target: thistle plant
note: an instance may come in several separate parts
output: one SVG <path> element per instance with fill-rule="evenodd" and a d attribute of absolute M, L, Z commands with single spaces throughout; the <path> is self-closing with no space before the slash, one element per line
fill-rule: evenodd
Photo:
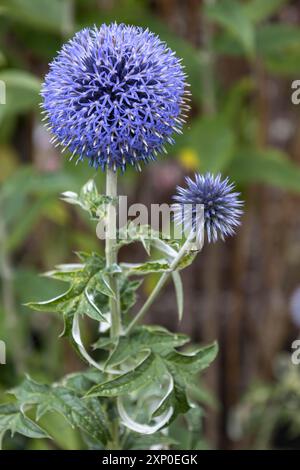
<path fill-rule="evenodd" d="M 88 367 L 86 371 L 68 375 L 52 385 L 41 384 L 28 377 L 22 384 L 11 391 L 16 401 L 0 407 L 0 436 L 9 430 L 34 438 L 50 437 L 37 421 L 48 412 L 59 412 L 80 432 L 88 448 L 107 449 L 147 448 L 152 445 L 173 446 L 168 434 L 169 425 L 179 416 L 195 414 L 196 406 L 192 391 L 199 373 L 213 361 L 217 353 L 217 343 L 187 351 L 189 339 L 185 334 L 171 332 L 159 326 L 141 325 L 141 321 L 170 278 L 174 283 L 180 320 L 183 313 L 183 292 L 180 271 L 190 265 L 201 249 L 205 236 L 208 243 L 232 235 L 239 223 L 242 205 L 232 183 L 218 175 L 195 175 L 194 179 L 188 178 L 186 188 L 177 187 L 175 222 L 183 224 L 186 205 L 192 207 L 187 225 L 189 229 L 183 240 L 166 238 L 148 226 L 139 226 L 129 223 L 123 227 L 117 227 L 117 179 L 131 165 L 137 169 L 160 154 L 166 143 L 173 143 L 174 132 L 180 133 L 189 107 L 189 91 L 181 62 L 170 49 L 148 30 L 114 24 L 80 31 L 63 48 L 51 65 L 42 90 L 44 113 L 55 142 L 71 152 L 71 159 L 87 160 L 91 166 L 106 172 L 106 193 L 100 195 L 94 180 L 89 181 L 78 194 L 68 191 L 62 194 L 66 202 L 79 205 L 96 222 L 101 219 L 105 226 L 105 256 L 95 253 L 77 253 L 78 263 L 60 265 L 46 276 L 70 283 L 66 292 L 50 300 L 30 303 L 30 307 L 38 311 L 57 312 L 65 322 L 62 336 L 67 337 Z M 118 253 L 123 244 L 142 243 L 149 260 L 139 263 L 120 263 Z M 157 272 L 160 276 L 152 292 L 138 311 L 134 308 L 138 290 L 144 277 Z M 81 325 L 87 317 L 93 320 L 99 337 L 93 345 L 94 353 L 82 342 Z M 34 421 L 26 415 L 27 408 L 35 409 Z M 203 206 L 202 216 L 195 210 L 198 204 Z M 160 259 L 153 258 L 153 251 L 160 253 Z"/>

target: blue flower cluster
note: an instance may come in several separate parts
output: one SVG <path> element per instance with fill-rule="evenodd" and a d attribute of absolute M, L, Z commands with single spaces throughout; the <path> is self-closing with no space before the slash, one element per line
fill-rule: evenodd
<path fill-rule="evenodd" d="M 140 169 L 140 163 L 155 159 L 165 148 L 166 143 L 172 144 L 174 132 L 180 133 L 189 107 L 189 93 L 186 89 L 185 75 L 181 62 L 169 48 L 155 34 L 141 28 L 114 23 L 110 25 L 84 29 L 76 34 L 74 38 L 64 45 L 57 57 L 50 65 L 50 70 L 45 79 L 42 90 L 44 112 L 55 142 L 70 150 L 73 156 L 77 155 L 79 160 L 88 159 L 91 166 L 104 170 L 108 167 L 114 169 L 120 168 L 124 171 L 128 163 Z"/>
<path fill-rule="evenodd" d="M 207 236 L 208 242 L 216 242 L 220 237 L 223 241 L 227 236 L 233 235 L 237 226 L 240 225 L 240 218 L 243 212 L 241 209 L 243 202 L 239 199 L 240 193 L 234 191 L 234 184 L 229 182 L 228 178 L 222 180 L 220 174 L 215 176 L 209 172 L 204 175 L 196 174 L 194 179 L 186 178 L 187 188 L 177 187 L 177 193 L 174 197 L 176 204 L 181 210 L 177 208 L 176 219 L 182 225 L 187 224 L 196 230 L 203 225 L 197 219 L 203 213 L 197 210 L 197 205 L 203 205 L 204 216 L 204 228 Z M 183 209 L 186 204 L 191 204 L 190 221 L 183 220 L 186 213 Z"/>

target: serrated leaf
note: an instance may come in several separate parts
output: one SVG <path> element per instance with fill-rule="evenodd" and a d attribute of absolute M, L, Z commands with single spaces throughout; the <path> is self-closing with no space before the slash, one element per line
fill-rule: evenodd
<path fill-rule="evenodd" d="M 84 399 L 79 396 L 72 390 L 59 384 L 55 384 L 51 386 L 38 383 L 27 377 L 24 382 L 19 386 L 10 391 L 22 406 L 34 405 L 37 406 L 37 421 L 46 413 L 53 411 L 62 414 L 71 425 L 77 427 L 84 432 L 88 434 L 94 439 L 98 440 L 105 443 L 109 437 L 109 433 L 106 427 L 106 418 L 99 401 L 93 398 Z"/>
<path fill-rule="evenodd" d="M 189 379 L 191 374 L 195 374 L 207 368 L 216 357 L 218 350 L 218 346 L 216 342 L 215 342 L 210 345 L 201 348 L 191 354 L 185 354 L 175 351 L 170 352 L 164 359 L 165 363 L 172 374 L 173 375 L 178 373 L 183 377 Z"/>
<path fill-rule="evenodd" d="M 165 425 L 170 425 L 176 418 L 180 414 L 184 414 L 188 412 L 190 408 L 190 405 L 187 398 L 186 393 L 185 387 L 178 378 L 171 376 L 171 384 L 167 394 L 159 404 L 152 414 L 152 417 L 157 417 L 166 412 L 166 410 L 172 409 L 172 414 L 169 420 Z"/>
<path fill-rule="evenodd" d="M 147 326 L 143 326 L 135 328 L 128 337 L 121 336 L 117 345 L 105 366 L 111 366 L 119 364 L 130 357 L 136 357 L 141 352 L 148 349 L 155 353 L 164 355 L 175 347 L 181 346 L 188 342 L 189 338 L 183 334 L 174 334 L 161 327 Z"/>
<path fill-rule="evenodd" d="M 141 280 L 135 280 L 133 281 L 126 278 L 125 278 L 122 283 L 120 289 L 120 299 L 121 311 L 123 315 L 127 313 L 136 302 L 137 295 L 136 292 L 141 285 L 143 281 Z"/>
<path fill-rule="evenodd" d="M 105 314 L 108 310 L 108 298 L 114 294 L 109 286 L 106 275 L 103 271 L 105 264 L 104 259 L 94 253 L 85 258 L 85 264 L 60 265 L 56 271 L 45 273 L 51 277 L 70 282 L 71 286 L 66 292 L 54 298 L 47 301 L 37 302 L 31 302 L 26 305 L 35 310 L 51 312 L 52 311 L 62 313 L 65 323 L 64 335 L 69 333 L 72 320 L 76 312 L 82 315 L 86 315 L 97 321 L 106 322 Z"/>
<path fill-rule="evenodd" d="M 65 387 L 72 390 L 77 394 L 81 396 L 85 394 L 89 390 L 93 384 L 99 383 L 104 381 L 106 377 L 106 374 L 100 371 L 93 368 L 91 368 L 84 371 L 72 373 L 67 375 L 61 380 L 61 384 Z"/>
<path fill-rule="evenodd" d="M 70 204 L 76 205 L 80 206 L 83 210 L 87 211 L 92 219 L 97 220 L 106 216 L 106 207 L 108 203 L 115 202 L 113 198 L 105 195 L 99 194 L 95 183 L 93 179 L 91 179 L 83 186 L 79 194 L 70 191 L 62 192 L 61 199 Z"/>
<path fill-rule="evenodd" d="M 121 228 L 118 232 L 118 247 L 121 248 L 122 246 L 137 242 L 142 243 L 148 255 L 150 255 L 150 248 L 154 247 L 167 256 L 171 260 L 176 256 L 178 247 L 178 242 L 171 240 L 165 240 L 161 234 L 155 230 L 149 225 L 144 225 L 140 226 L 130 221 L 127 226 Z"/>
<path fill-rule="evenodd" d="M 265 20 L 270 16 L 277 12 L 288 0 L 270 0 L 266 1 L 258 0 L 250 0 L 242 5 L 244 11 L 246 15 L 252 22 L 256 23 Z"/>
<path fill-rule="evenodd" d="M 12 436 L 16 433 L 18 433 L 30 438 L 50 438 L 46 431 L 45 431 L 39 426 L 26 416 L 21 410 L 20 406 L 13 404 L 2 404 L 0 407 L 0 450 L 1 448 L 1 442 L 2 438 L 7 431 L 10 431 Z"/>
<path fill-rule="evenodd" d="M 119 414 L 121 418 L 122 423 L 129 429 L 137 433 L 145 435 L 149 435 L 153 434 L 157 432 L 164 427 L 168 423 L 171 418 L 173 411 L 171 407 L 155 419 L 156 423 L 152 425 L 144 424 L 140 423 L 131 418 L 127 412 L 123 403 L 122 397 L 118 397 L 117 402 Z"/>
<path fill-rule="evenodd" d="M 197 251 L 191 251 L 193 252 L 189 252 L 182 257 L 181 260 L 177 266 L 177 270 L 181 270 L 191 265 L 195 258 L 197 254 Z"/>
<path fill-rule="evenodd" d="M 120 265 L 124 273 L 128 275 L 145 275 L 153 273 L 165 272 L 170 270 L 170 266 L 168 262 L 163 259 L 159 259 L 161 260 L 150 261 L 143 263 L 121 263 Z"/>
<path fill-rule="evenodd" d="M 156 365 L 156 356 L 151 352 L 146 358 L 141 361 L 139 365 L 132 370 L 121 375 L 114 379 L 92 387 L 86 396 L 91 397 L 104 396 L 108 397 L 119 396 L 135 391 L 151 382 L 155 373 Z"/>

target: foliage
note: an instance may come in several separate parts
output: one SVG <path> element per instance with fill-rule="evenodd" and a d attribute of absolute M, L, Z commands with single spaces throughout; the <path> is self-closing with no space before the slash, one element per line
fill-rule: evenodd
<path fill-rule="evenodd" d="M 67 38 L 81 27 L 115 21 L 145 26 L 158 33 L 183 60 L 191 87 L 193 108 L 184 135 L 179 138 L 171 156 L 178 159 L 179 166 L 192 171 L 221 171 L 229 175 L 245 191 L 255 183 L 277 187 L 287 191 L 300 192 L 299 167 L 284 150 L 260 144 L 257 137 L 260 121 L 258 102 L 259 86 L 256 72 L 258 65 L 269 78 L 281 79 L 286 88 L 286 100 L 290 99 L 290 83 L 300 72 L 300 51 L 299 28 L 291 22 L 285 23 L 285 7 L 293 2 L 286 0 L 230 0 L 214 2 L 215 6 L 200 10 L 204 21 L 215 27 L 210 52 L 217 66 L 224 60 L 243 65 L 242 74 L 229 81 L 215 70 L 211 82 L 216 94 L 216 114 L 208 117 L 202 111 L 207 95 L 204 85 L 208 67 L 206 46 L 203 41 L 198 48 L 169 28 L 165 22 L 155 16 L 147 0 L 116 0 L 110 8 L 101 7 L 95 0 L 0 0 L 0 79 L 5 81 L 7 94 L 5 107 L 0 104 L 0 212 L 6 235 L 0 234 L 0 267 L 4 259 L 10 261 L 12 294 L 18 328 L 10 329 L 11 315 L 2 297 L 0 304 L 0 338 L 7 340 L 8 349 L 20 349 L 20 354 L 32 376 L 45 383 L 54 381 L 77 363 L 65 350 L 63 341 L 57 343 L 56 336 L 60 325 L 45 312 L 39 322 L 37 314 L 31 315 L 23 304 L 33 299 L 58 297 L 62 292 L 61 283 L 56 279 L 36 276 L 37 270 L 48 270 L 62 259 L 72 262 L 71 251 L 99 259 L 94 254 L 99 244 L 92 235 L 93 224 L 76 208 L 86 204 L 81 193 L 69 211 L 63 201 L 57 201 L 57 194 L 67 189 L 73 193 L 85 181 L 93 176 L 93 170 L 81 165 L 75 169 L 62 157 L 53 171 L 37 170 L 36 166 L 47 160 L 42 146 L 37 149 L 38 155 L 33 158 L 32 142 L 40 124 L 38 108 L 41 77 L 47 69 L 47 65 Z M 71 311 L 69 319 L 82 327 L 80 342 L 75 328 L 75 341 L 69 329 L 68 334 L 76 350 L 85 356 L 81 337 L 85 340 L 90 339 L 89 319 L 106 317 L 107 297 L 97 291 L 97 310 L 82 292 L 68 300 L 69 309 L 72 302 L 76 315 Z M 5 439 L 4 446 L 26 447 L 37 445 L 79 448 L 84 445 L 72 427 L 62 421 L 60 416 L 48 413 L 40 421 L 56 443 L 33 444 L 17 436 L 12 443 Z M 124 318 L 131 312 L 139 282 L 143 278 L 129 277 L 128 268 L 120 282 L 123 286 L 122 307 Z M 28 433 L 42 433 L 32 423 L 32 416 L 19 415 L 19 407 L 5 403 L 7 419 L 5 426 L 9 429 L 28 426 Z M 9 363 L 1 369 L 0 386 L 1 403 L 6 400 L 3 390 L 19 381 L 17 361 L 12 350 L 8 353 Z M 170 437 L 153 434 L 146 437 L 127 432 L 124 442 L 126 448 L 149 446 L 159 441 L 162 445 L 176 445 Z M 93 353 L 105 363 L 110 339 L 104 335 L 94 346 L 103 345 Z M 183 300 L 180 274 L 175 274 L 173 280 L 176 287 L 179 317 L 183 315 Z M 157 329 L 155 338 L 162 336 L 176 348 L 184 346 L 184 338 L 171 340 L 173 334 Z M 131 233 L 132 240 L 139 240 L 148 253 L 151 247 L 144 233 Z M 197 420 L 196 433 L 203 433 L 200 428 L 203 412 L 196 413 L 192 408 L 186 415 Z M 172 437 L 178 440 L 179 429 L 184 421 L 180 417 L 171 425 Z M 124 178 L 124 186 L 130 189 L 136 187 L 134 174 L 127 174 Z M 142 342 L 146 346 L 140 361 L 146 354 L 149 332 L 144 330 Z M 124 355 L 137 349 L 135 338 L 131 346 L 124 347 Z M 85 434 L 84 440 L 90 447 L 97 446 Z M 152 266 L 143 264 L 142 271 L 153 272 Z M 115 368 L 119 353 L 118 349 L 111 365 Z M 173 246 L 165 245 L 166 253 L 172 252 Z M 82 305 L 88 306 L 87 314 L 80 311 Z M 96 215 L 92 204 L 88 215 Z M 93 278 L 86 283 L 93 289 Z M 70 193 L 61 197 L 71 201 Z M 120 248 L 128 242 L 122 237 Z M 1 270 L 1 289 L 5 280 Z M 161 356 L 156 345 L 154 355 Z M 124 358 L 125 364 L 133 354 Z M 103 321 L 103 328 L 109 324 Z"/>
<path fill-rule="evenodd" d="M 266 449 L 282 447 L 289 448 L 297 447 L 297 442 L 300 436 L 300 425 L 298 412 L 300 400 L 300 376 L 298 368 L 290 362 L 290 358 L 285 355 L 282 355 L 276 359 L 275 368 L 275 378 L 273 382 L 260 382 L 253 384 L 233 414 L 231 423 L 232 435 L 235 439 L 243 437 L 247 437 L 251 439 L 252 447 L 256 449 Z"/>
<path fill-rule="evenodd" d="M 76 350 L 93 370 L 67 377 L 52 385 L 37 383 L 29 377 L 20 385 L 10 391 L 16 399 L 12 405 L 3 406 L 0 416 L 2 436 L 8 430 L 30 437 L 45 438 L 48 434 L 24 414 L 27 409 L 35 409 L 34 421 L 38 422 L 47 413 L 59 413 L 86 438 L 98 447 L 121 445 L 119 440 L 128 439 L 127 431 L 144 435 L 157 434 L 158 444 L 161 438 L 159 431 L 168 426 L 181 414 L 188 412 L 192 406 L 197 407 L 189 398 L 188 388 L 198 373 L 209 366 L 216 356 L 217 347 L 215 343 L 187 354 L 177 350 L 190 340 L 185 335 L 172 333 L 160 327 L 150 326 L 141 326 L 130 329 L 130 319 L 140 281 L 132 280 L 132 276 L 143 276 L 155 272 L 165 273 L 170 271 L 172 259 L 178 254 L 173 245 L 159 239 L 158 234 L 149 240 L 148 253 L 153 243 L 161 242 L 165 258 L 137 265 L 119 264 L 108 268 L 104 258 L 95 253 L 77 253 L 81 263 L 60 265 L 53 271 L 46 273 L 47 277 L 69 283 L 70 287 L 63 293 L 47 301 L 28 303 L 29 307 L 38 311 L 57 312 L 64 321 L 63 336 L 67 336 Z M 106 198 L 99 195 L 94 182 L 90 180 L 78 194 L 68 192 L 63 195 L 65 201 L 78 204 L 94 219 L 95 214 L 102 213 L 102 217 L 107 218 Z M 82 342 L 79 319 L 87 317 L 99 322 L 102 333 L 93 348 L 101 351 L 102 362 L 92 358 Z M 119 289 L 123 330 L 118 337 L 108 337 L 106 331 L 112 324 L 110 299 L 117 294 L 111 287 L 110 275 L 115 275 Z M 130 416 L 129 410 L 141 409 L 133 406 L 143 398 L 146 402 L 145 412 L 140 418 L 142 422 Z M 116 420 L 116 412 L 121 419 L 122 427 L 116 439 L 111 428 Z M 137 242 L 137 230 L 128 230 L 127 243 Z M 132 436 L 130 445 L 137 446 L 136 440 Z M 182 299 L 179 300 L 180 315 L 182 315 Z M 182 269 L 187 263 L 180 263 L 178 269 Z M 179 289 L 179 277 L 174 285 Z M 129 397 L 125 405 L 124 397 Z"/>

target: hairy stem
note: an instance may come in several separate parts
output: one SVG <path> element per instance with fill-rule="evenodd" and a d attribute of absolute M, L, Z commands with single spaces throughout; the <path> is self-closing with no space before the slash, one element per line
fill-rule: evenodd
<path fill-rule="evenodd" d="M 106 238 L 105 248 L 106 262 L 106 266 L 109 270 L 113 265 L 117 263 L 117 248 L 116 244 L 117 236 L 117 211 L 116 207 L 117 189 L 117 172 L 113 172 L 111 169 L 107 169 L 106 176 L 106 195 L 114 199 L 107 204 Z M 111 338 L 119 338 L 121 331 L 121 326 L 120 305 L 118 285 L 115 275 L 111 273 L 109 276 L 110 287 L 114 294 L 110 299 L 111 326 L 110 333 Z M 111 432 L 112 438 L 109 448 L 115 450 L 119 449 L 119 423 L 116 417 L 111 424 Z"/>
<path fill-rule="evenodd" d="M 105 248 L 106 260 L 106 265 L 108 269 L 117 263 L 117 249 L 116 245 L 117 233 L 117 213 L 115 200 L 117 197 L 117 173 L 112 171 L 111 169 L 107 169 L 106 178 L 106 195 L 114 199 L 114 201 L 108 203 L 107 208 L 106 242 Z M 111 337 L 114 338 L 119 336 L 121 331 L 120 304 L 117 280 L 114 274 L 110 274 L 110 286 L 114 294 L 110 299 L 111 327 Z"/>
<path fill-rule="evenodd" d="M 193 243 L 195 236 L 194 232 L 192 230 L 189 236 L 170 265 L 170 271 L 163 273 L 155 287 L 148 298 L 145 303 L 131 322 L 126 330 L 126 334 L 128 334 L 136 324 L 146 313 L 152 305 L 155 300 L 168 280 L 173 271 L 175 271 L 185 254 L 189 252 Z"/>

